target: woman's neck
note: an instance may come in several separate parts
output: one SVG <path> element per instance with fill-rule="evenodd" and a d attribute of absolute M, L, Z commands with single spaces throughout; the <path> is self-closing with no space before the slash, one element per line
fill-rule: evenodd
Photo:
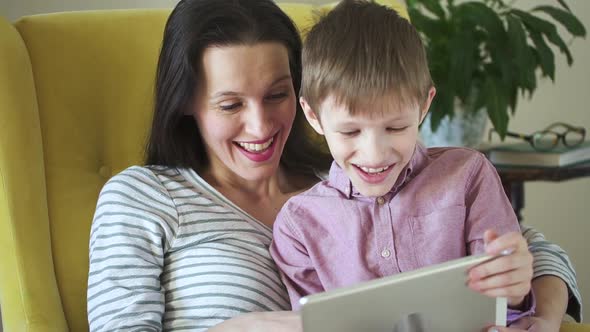
<path fill-rule="evenodd" d="M 217 171 L 213 168 L 207 168 L 200 171 L 200 175 L 212 186 L 221 191 L 226 191 L 230 190 L 235 192 L 239 192 L 243 195 L 247 195 L 253 199 L 264 199 L 270 197 L 274 197 L 288 193 L 294 190 L 291 182 L 282 168 L 280 166 L 276 173 L 266 179 L 247 180 L 233 173 L 225 171 L 217 167 Z"/>

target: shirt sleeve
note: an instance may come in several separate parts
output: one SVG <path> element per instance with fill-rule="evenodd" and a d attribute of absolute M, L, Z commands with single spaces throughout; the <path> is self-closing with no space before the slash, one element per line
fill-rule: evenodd
<path fill-rule="evenodd" d="M 533 228 L 521 224 L 522 233 L 528 243 L 529 249 L 533 255 L 534 259 L 533 268 L 534 272 L 533 279 L 545 275 L 552 275 L 558 277 L 564 281 L 568 287 L 569 299 L 567 309 L 567 313 L 578 322 L 582 322 L 582 301 L 576 279 L 576 273 L 572 264 L 567 254 L 561 247 L 546 240 L 544 235 Z"/>
<path fill-rule="evenodd" d="M 91 230 L 89 250 L 89 271 L 87 297 L 87 306 L 90 331 L 162 331 L 162 319 L 165 308 L 164 291 L 160 283 L 160 276 L 163 270 L 165 252 L 170 248 L 170 243 L 177 229 L 177 213 L 171 198 L 156 176 L 146 168 L 133 167 L 117 175 L 107 182 L 100 193 Z"/>
<path fill-rule="evenodd" d="M 478 155 L 478 159 L 474 166 L 470 179 L 467 183 L 466 194 L 466 206 L 467 210 L 466 219 L 466 233 L 470 254 L 477 254 L 485 252 L 483 236 L 484 232 L 489 229 L 493 230 L 500 235 L 510 232 L 515 232 L 520 231 L 518 221 L 513 209 L 505 193 L 499 177 L 493 165 L 482 155 Z M 536 303 L 532 290 L 527 296 L 522 306 L 522 310 L 509 309 L 507 313 L 507 321 L 510 323 L 522 317 L 534 315 Z"/>
<path fill-rule="evenodd" d="M 288 201 L 279 213 L 273 227 L 273 240 L 270 249 L 271 256 L 276 263 L 280 271 L 282 280 L 288 291 L 291 304 L 293 310 L 298 310 L 300 307 L 299 301 L 303 296 L 325 291 L 317 272 L 303 242 L 301 241 L 302 237 L 297 231 L 291 222 L 293 204 Z"/>
<path fill-rule="evenodd" d="M 486 230 L 490 229 L 496 232 L 500 235 L 510 232 L 519 232 L 518 220 L 508 199 L 507 198 L 499 177 L 493 165 L 482 155 L 478 153 L 478 157 L 474 164 L 470 175 L 470 179 L 467 183 L 465 203 L 466 209 L 466 238 L 468 245 L 469 254 L 479 254 L 485 252 L 483 235 Z"/>

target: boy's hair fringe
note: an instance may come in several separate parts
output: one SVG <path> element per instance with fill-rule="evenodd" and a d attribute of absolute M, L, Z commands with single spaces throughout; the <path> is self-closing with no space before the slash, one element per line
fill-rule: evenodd
<path fill-rule="evenodd" d="M 360 108 L 386 95 L 393 96 L 400 105 L 422 105 L 427 97 L 428 91 L 433 85 L 429 70 L 425 49 L 418 33 L 408 20 L 401 17 L 395 10 L 368 0 L 344 0 L 332 10 L 320 17 L 319 21 L 310 29 L 304 43 L 302 59 L 303 69 L 301 95 L 315 112 L 326 97 L 331 96 L 335 98 L 336 103 L 348 108 L 352 115 L 368 111 Z"/>

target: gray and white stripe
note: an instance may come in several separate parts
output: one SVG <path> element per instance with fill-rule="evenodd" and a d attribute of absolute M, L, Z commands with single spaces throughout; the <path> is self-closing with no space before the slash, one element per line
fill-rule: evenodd
<path fill-rule="evenodd" d="M 91 331 L 203 331 L 225 320 L 245 312 L 289 309 L 288 296 L 280 279 L 277 269 L 268 252 L 272 234 L 270 229 L 257 221 L 225 198 L 192 171 L 153 166 L 149 167 L 132 167 L 113 177 L 104 187 L 99 198 L 90 236 L 90 267 L 88 285 L 88 317 Z"/>
<path fill-rule="evenodd" d="M 529 244 L 529 249 L 534 257 L 534 261 L 533 265 L 534 273 L 533 278 L 545 275 L 553 275 L 559 277 L 567 284 L 569 291 L 569 301 L 567 309 L 567 313 L 578 322 L 582 322 L 582 302 L 581 295 L 578 289 L 575 270 L 567 254 L 563 249 L 556 245 L 547 241 L 543 234 L 530 227 L 520 225 L 523 235 Z"/>

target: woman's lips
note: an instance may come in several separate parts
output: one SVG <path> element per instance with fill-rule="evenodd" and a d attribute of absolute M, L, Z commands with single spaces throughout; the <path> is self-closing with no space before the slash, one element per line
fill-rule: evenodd
<path fill-rule="evenodd" d="M 248 142 L 234 142 L 234 144 L 238 149 L 243 154 L 249 159 L 255 162 L 264 162 L 272 158 L 274 154 L 277 139 L 279 133 L 277 132 L 274 136 L 269 139 L 265 140 L 254 141 Z"/>

